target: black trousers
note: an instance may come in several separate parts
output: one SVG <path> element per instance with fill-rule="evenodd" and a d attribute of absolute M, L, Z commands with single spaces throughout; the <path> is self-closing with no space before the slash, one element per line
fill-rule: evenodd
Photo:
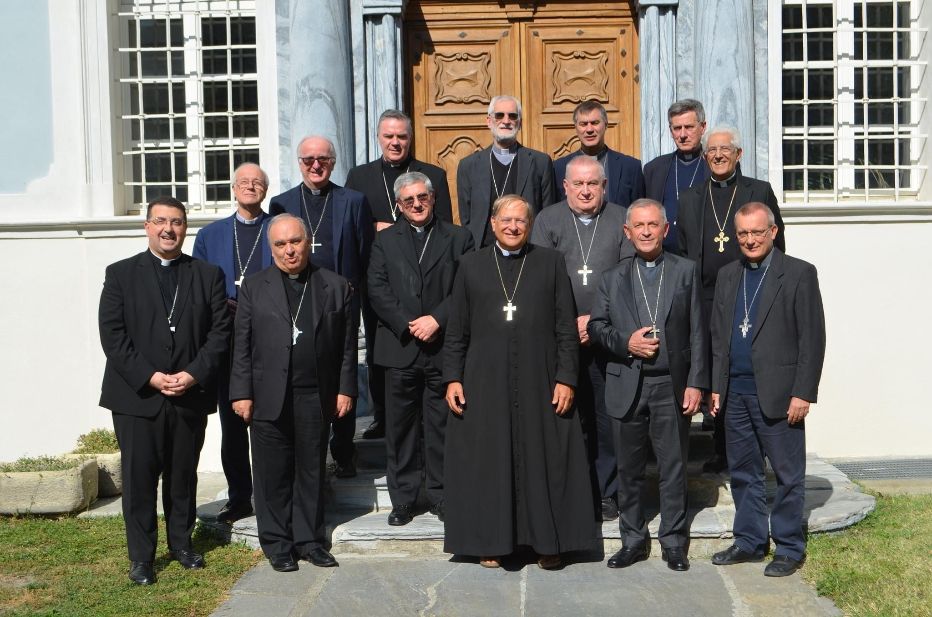
<path fill-rule="evenodd" d="M 445 401 L 445 391 L 441 371 L 432 366 L 420 356 L 413 366 L 404 369 L 386 368 L 386 425 L 387 481 L 392 504 L 413 506 L 417 502 L 423 476 L 427 501 L 431 504 L 441 503 L 443 495 L 443 467 L 445 426 L 449 408 Z M 421 443 L 423 443 L 423 456 L 421 456 Z"/>
<path fill-rule="evenodd" d="M 204 440 L 207 418 L 206 414 L 176 407 L 166 399 L 160 411 L 153 417 L 149 418 L 113 413 L 113 424 L 121 452 L 121 466 L 123 483 L 122 506 L 127 538 L 128 556 L 131 561 L 154 561 L 158 538 L 158 524 L 156 503 L 159 478 L 162 477 L 162 498 L 169 550 L 191 550 L 191 535 L 196 521 L 197 466 Z"/>
<path fill-rule="evenodd" d="M 221 369 L 218 380 L 218 404 L 221 429 L 221 463 L 228 486 L 228 500 L 232 505 L 251 501 L 253 493 L 252 472 L 251 468 L 248 426 L 233 410 L 229 397 L 229 363 Z"/>
<path fill-rule="evenodd" d="M 591 469 L 594 495 L 597 500 L 616 497 L 618 490 L 617 465 L 611 419 L 607 412 L 605 402 L 605 359 L 590 348 L 581 348 L 579 377 L 576 398 L 577 407 L 580 411 Z"/>
<path fill-rule="evenodd" d="M 686 465 L 688 453 L 689 417 L 682 414 L 675 401 L 672 382 L 670 376 L 654 377 L 644 376 L 641 381 L 637 400 L 633 409 L 623 420 L 613 418 L 616 454 L 618 461 L 620 529 L 623 546 L 633 548 L 645 546 L 650 540 L 647 522 L 644 517 L 642 500 L 649 439 L 657 460 L 659 475 L 660 509 L 661 520 L 658 537 L 661 546 L 665 548 L 685 547 L 688 539 L 687 516 L 687 488 Z"/>
<path fill-rule="evenodd" d="M 275 558 L 289 555 L 300 556 L 309 550 L 325 545 L 324 498 L 326 440 L 330 425 L 329 417 L 324 418 L 318 393 L 310 389 L 286 393 L 284 406 L 279 417 L 273 421 L 253 420 L 251 431 L 256 513 L 260 545 L 268 558 Z"/>

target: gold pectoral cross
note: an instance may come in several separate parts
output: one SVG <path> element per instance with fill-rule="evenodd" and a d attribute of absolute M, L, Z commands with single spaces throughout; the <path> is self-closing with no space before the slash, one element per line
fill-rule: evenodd
<path fill-rule="evenodd" d="M 731 239 L 724 234 L 724 230 L 720 230 L 718 235 L 712 241 L 719 243 L 718 252 L 723 253 L 725 249 L 724 248 L 724 243 L 729 241 Z"/>

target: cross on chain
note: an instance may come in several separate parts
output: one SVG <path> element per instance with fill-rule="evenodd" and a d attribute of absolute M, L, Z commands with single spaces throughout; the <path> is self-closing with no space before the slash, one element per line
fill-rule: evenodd
<path fill-rule="evenodd" d="M 723 230 L 720 230 L 718 235 L 712 241 L 719 243 L 718 252 L 723 253 L 725 249 L 724 248 L 724 243 L 729 241 L 731 239 L 725 235 Z"/>
<path fill-rule="evenodd" d="M 506 321 L 513 321 L 513 314 L 517 309 L 516 305 L 515 305 L 510 301 L 503 307 L 503 311 L 507 313 Z"/>
<path fill-rule="evenodd" d="M 741 331 L 743 338 L 746 338 L 748 333 L 751 328 L 751 324 L 746 316 L 739 327 Z"/>
<path fill-rule="evenodd" d="M 577 273 L 582 275 L 582 282 L 584 286 L 588 286 L 588 275 L 594 272 L 590 269 L 589 269 L 587 264 L 584 264 L 583 268 L 577 271 Z"/>
<path fill-rule="evenodd" d="M 242 274 L 240 278 L 235 281 L 235 285 L 238 287 L 242 285 L 245 275 L 246 274 Z"/>
<path fill-rule="evenodd" d="M 319 247 L 323 245 L 320 243 L 316 243 L 316 236 L 312 234 L 310 246 L 311 248 L 312 254 L 316 254 L 316 247 Z"/>
<path fill-rule="evenodd" d="M 292 336 L 293 336 L 293 340 L 292 345 L 296 345 L 297 340 L 300 334 L 304 333 L 303 332 L 302 330 L 298 329 L 296 325 L 293 325 Z"/>

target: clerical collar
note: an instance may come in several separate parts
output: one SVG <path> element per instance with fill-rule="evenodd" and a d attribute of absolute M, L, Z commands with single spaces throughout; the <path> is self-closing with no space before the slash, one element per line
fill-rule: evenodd
<path fill-rule="evenodd" d="M 170 259 L 165 259 L 161 257 L 155 253 L 150 249 L 150 253 L 154 258 L 155 260 L 159 262 L 161 266 L 170 266 L 181 257 L 180 253 L 177 257 Z"/>
<path fill-rule="evenodd" d="M 247 219 L 244 217 L 237 211 L 235 214 L 236 220 L 241 223 L 247 225 L 256 225 L 262 217 L 261 213 L 257 216 L 251 219 Z"/>
<path fill-rule="evenodd" d="M 581 155 L 590 157 L 595 160 L 602 161 L 606 157 L 608 150 L 607 145 L 603 144 L 602 148 L 594 155 L 586 153 L 584 150 L 580 149 Z"/>
<path fill-rule="evenodd" d="M 280 270 L 283 276 L 284 277 L 291 280 L 296 280 L 302 282 L 307 279 L 307 274 L 309 270 L 309 264 L 301 271 L 297 273 L 289 273 L 283 270 Z"/>
<path fill-rule="evenodd" d="M 659 266 L 663 261 L 663 251 L 652 261 L 648 261 L 637 255 L 637 260 L 638 264 L 647 268 L 653 268 Z"/>
<path fill-rule="evenodd" d="M 517 143 L 515 142 L 507 148 L 501 148 L 494 144 L 491 147 L 494 154 L 498 156 L 514 155 L 517 150 Z"/>
<path fill-rule="evenodd" d="M 601 210 L 604 205 L 603 202 L 595 212 L 591 213 L 580 213 L 576 212 L 571 209 L 571 211 L 579 222 L 585 225 L 589 224 L 599 216 Z"/>
<path fill-rule="evenodd" d="M 412 160 L 410 156 L 407 157 L 403 160 L 397 163 L 393 163 L 386 160 L 383 155 L 381 159 L 382 166 L 387 169 L 398 169 L 404 167 L 406 168 L 410 166 L 411 160 Z"/>
<path fill-rule="evenodd" d="M 313 195 L 316 196 L 325 196 L 329 190 L 331 185 L 328 180 L 328 183 L 319 189 L 313 188 L 309 186 L 305 183 L 302 183 L 303 190 L 305 189 Z"/>
<path fill-rule="evenodd" d="M 521 255 L 526 245 L 522 246 L 520 249 L 512 251 L 505 249 L 496 241 L 495 246 L 500 253 L 505 257 L 517 257 Z"/>
<path fill-rule="evenodd" d="M 702 152 L 701 147 L 692 151 L 686 152 L 681 151 L 677 150 L 675 155 L 679 159 L 685 162 L 691 162 L 697 158 L 701 156 Z"/>
<path fill-rule="evenodd" d="M 428 231 L 433 223 L 434 218 L 432 213 L 431 216 L 425 224 L 419 227 L 409 222 L 410 226 L 415 233 L 419 235 L 424 233 Z"/>
<path fill-rule="evenodd" d="M 726 188 L 734 184 L 737 176 L 737 168 L 727 179 L 723 180 L 718 180 L 713 177 L 710 177 L 710 182 L 714 185 L 720 188 Z"/>
<path fill-rule="evenodd" d="M 746 267 L 751 270 L 756 270 L 763 267 L 764 268 L 769 267 L 772 259 L 773 251 L 772 249 L 760 262 L 754 262 L 746 261 L 745 264 Z"/>

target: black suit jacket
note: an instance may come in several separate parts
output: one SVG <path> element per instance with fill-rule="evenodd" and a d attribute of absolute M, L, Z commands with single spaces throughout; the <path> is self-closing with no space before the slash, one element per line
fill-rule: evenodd
<path fill-rule="evenodd" d="M 491 146 L 468 156 L 460 161 L 457 171 L 458 210 L 461 224 L 472 232 L 476 245 L 480 245 L 491 214 L 492 180 L 490 162 Z M 527 200 L 535 213 L 556 201 L 553 180 L 553 165 L 551 159 L 544 153 L 519 145 L 513 164 L 512 173 L 516 179 L 517 193 Z"/>
<path fill-rule="evenodd" d="M 786 418 L 791 397 L 795 396 L 812 403 L 816 402 L 824 359 L 826 340 L 824 315 L 816 268 L 812 264 L 786 255 L 774 248 L 770 265 L 761 289 L 752 331 L 752 362 L 761 410 L 768 418 Z M 723 405 L 727 396 L 730 364 L 730 347 L 734 314 L 742 278 L 743 261 L 735 261 L 722 268 L 718 275 L 711 318 L 713 365 L 713 392 L 720 393 Z"/>
<path fill-rule="evenodd" d="M 115 413 L 153 418 L 159 411 L 166 397 L 147 384 L 155 372 L 171 373 L 186 371 L 198 381 L 180 397 L 170 397 L 175 406 L 206 414 L 216 411 L 217 398 L 216 377 L 228 351 L 231 320 L 227 306 L 223 274 L 218 267 L 185 255 L 178 258 L 178 285 L 174 334 L 170 331 L 156 271 L 151 254 L 148 250 L 108 266 L 99 305 L 99 327 L 101 344 L 107 359 L 99 404 Z"/>
<path fill-rule="evenodd" d="M 345 187 L 364 194 L 371 211 L 372 221 L 393 223 L 395 219 L 391 215 L 390 207 L 394 202 L 393 185 L 386 186 L 391 198 L 390 202 L 386 191 L 386 187 L 382 172 L 382 158 L 356 167 L 350 170 L 345 183 Z M 434 215 L 438 218 L 452 223 L 452 207 L 446 171 L 439 167 L 412 158 L 408 167 L 408 172 L 421 172 L 430 179 L 435 194 Z M 398 217 L 403 218 L 399 211 Z"/>
<path fill-rule="evenodd" d="M 645 195 L 646 197 L 663 203 L 664 194 L 668 175 L 675 156 L 675 152 L 671 152 L 657 157 L 645 165 L 643 170 L 645 185 Z M 708 178 L 710 174 L 708 165 L 703 156 L 703 160 L 696 164 L 703 166 L 705 171 L 699 171 L 697 180 Z"/>
<path fill-rule="evenodd" d="M 627 208 L 634 201 L 645 196 L 644 176 L 641 169 L 641 164 L 638 159 L 613 150 L 609 149 L 606 155 L 607 159 L 607 174 L 609 192 L 606 196 L 607 200 Z M 554 163 L 554 178 L 556 193 L 555 202 L 565 200 L 566 196 L 563 184 L 569 162 L 575 157 L 580 155 L 582 151 L 577 151 L 558 159 Z"/>
<path fill-rule="evenodd" d="M 646 325 L 638 316 L 633 294 L 640 292 L 639 284 L 632 275 L 633 258 L 627 258 L 603 274 L 589 320 L 588 331 L 594 343 L 607 351 L 609 355 L 606 371 L 605 401 L 609 415 L 621 419 L 632 410 L 636 401 L 643 360 L 628 353 L 628 342 L 633 332 Z M 686 386 L 708 390 L 710 383 L 708 360 L 709 346 L 700 297 L 700 282 L 697 264 L 669 253 L 664 253 L 665 268 L 660 300 L 658 322 L 661 336 L 665 341 L 676 404 L 681 407 Z"/>
<path fill-rule="evenodd" d="M 420 266 L 409 226 L 404 221 L 378 233 L 374 242 L 368 275 L 369 302 L 379 318 L 376 332 L 375 361 L 378 365 L 394 368 L 405 368 L 414 362 L 420 349 L 439 370 L 443 367 L 439 354 L 443 346 L 443 334 L 446 328 L 450 298 L 459 258 L 475 248 L 471 233 L 466 229 L 441 220 L 435 220 Z M 428 314 L 434 317 L 440 326 L 440 334 L 433 342 L 425 343 L 417 340 L 409 332 L 408 323 L 414 319 Z"/>
<path fill-rule="evenodd" d="M 234 345 L 229 393 L 231 401 L 253 399 L 253 418 L 272 422 L 280 416 L 288 386 L 292 330 L 291 316 L 281 271 L 274 265 L 246 278 L 240 290 L 234 329 Z M 324 413 L 335 414 L 337 393 L 357 397 L 357 345 L 358 311 L 353 309 L 352 291 L 346 279 L 330 271 L 312 265 L 307 287 L 313 319 L 320 400 Z"/>
<path fill-rule="evenodd" d="M 680 193 L 679 208 L 676 225 L 680 254 L 701 264 L 703 257 L 704 238 L 706 233 L 714 236 L 716 230 L 705 230 L 704 223 L 703 208 L 708 207 L 709 180 L 700 185 L 692 187 Z M 784 224 L 776 197 L 769 183 L 739 174 L 736 180 L 736 188 L 734 204 L 728 217 L 733 219 L 734 215 L 741 206 L 752 201 L 762 202 L 769 206 L 773 212 L 778 229 L 775 244 L 781 251 L 785 251 Z M 737 239 L 733 237 L 732 242 L 737 243 Z"/>

